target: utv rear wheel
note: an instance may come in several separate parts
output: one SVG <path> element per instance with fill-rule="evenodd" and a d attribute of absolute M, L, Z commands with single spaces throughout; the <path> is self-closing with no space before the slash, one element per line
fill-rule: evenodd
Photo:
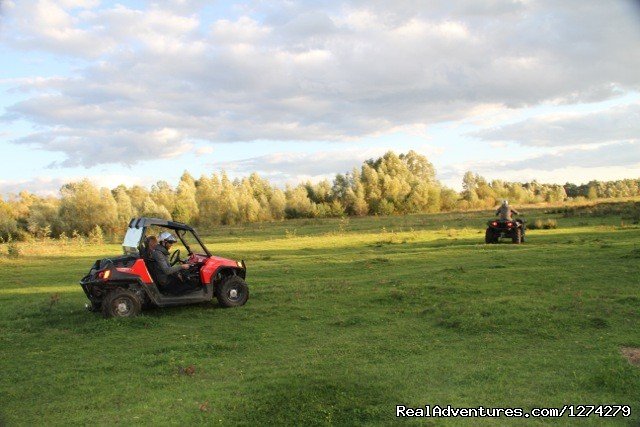
<path fill-rule="evenodd" d="M 486 244 L 490 244 L 493 243 L 493 234 L 491 230 L 492 229 L 487 229 L 485 235 L 485 242 Z"/>
<path fill-rule="evenodd" d="M 136 317 L 141 311 L 141 303 L 137 296 L 132 292 L 128 290 L 120 288 L 117 288 L 109 293 L 103 301 L 102 310 L 105 318 L 114 317 Z"/>
<path fill-rule="evenodd" d="M 513 231 L 512 239 L 512 242 L 515 244 L 519 244 L 522 242 L 522 238 L 521 229 L 519 228 Z"/>
<path fill-rule="evenodd" d="M 222 281 L 217 287 L 215 295 L 220 305 L 224 307 L 235 307 L 244 305 L 249 297 L 249 290 L 247 285 L 241 277 L 237 276 L 230 276 Z"/>

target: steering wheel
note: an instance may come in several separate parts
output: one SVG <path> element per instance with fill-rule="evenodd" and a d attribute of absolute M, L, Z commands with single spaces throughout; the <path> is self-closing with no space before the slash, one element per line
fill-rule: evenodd
<path fill-rule="evenodd" d="M 172 266 L 176 264 L 181 261 L 180 258 L 180 249 L 176 249 L 171 255 L 169 261 Z"/>

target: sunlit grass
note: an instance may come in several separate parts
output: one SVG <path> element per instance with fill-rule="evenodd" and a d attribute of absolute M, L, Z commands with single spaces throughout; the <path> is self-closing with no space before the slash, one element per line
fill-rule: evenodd
<path fill-rule="evenodd" d="M 221 227 L 203 234 L 212 253 L 247 261 L 251 298 L 245 307 L 225 310 L 210 304 L 151 310 L 132 320 L 106 320 L 82 309 L 86 299 L 77 283 L 95 259 L 120 253 L 119 245 L 58 245 L 52 241 L 24 246 L 21 257 L 10 258 L 0 246 L 0 419 L 12 425 L 215 424 L 366 424 L 393 425 L 395 405 L 522 406 L 528 408 L 576 403 L 633 405 L 634 416 L 628 425 L 639 422 L 640 370 L 627 362 L 619 349 L 640 347 L 637 325 L 640 320 L 640 228 L 619 217 L 571 218 L 532 210 L 532 215 L 557 218 L 559 229 L 531 231 L 526 245 L 483 244 L 487 212 L 334 220 L 300 220 L 240 227 Z M 513 424 L 513 420 L 476 420 L 473 425 Z M 540 425 L 551 420 L 515 420 L 518 425 Z M 591 426 L 616 421 L 592 418 L 580 422 Z M 461 424 L 460 420 L 440 419 L 435 424 Z M 575 420 L 565 418 L 552 424 L 573 425 Z"/>

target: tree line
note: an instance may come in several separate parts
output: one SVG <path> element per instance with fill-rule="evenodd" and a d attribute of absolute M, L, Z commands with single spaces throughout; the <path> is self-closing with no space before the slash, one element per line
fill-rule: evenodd
<path fill-rule="evenodd" d="M 63 185 L 58 196 L 43 197 L 24 191 L 0 201 L 0 238 L 22 240 L 32 236 L 62 238 L 121 232 L 132 217 L 143 216 L 163 218 L 192 224 L 205 229 L 218 225 L 279 220 L 304 217 L 309 218 L 399 214 L 492 208 L 505 198 L 513 204 L 559 202 L 571 199 L 589 199 L 640 196 L 640 178 L 606 182 L 594 181 L 580 185 L 569 183 L 562 185 L 533 182 L 523 183 L 495 180 L 491 181 L 471 172 L 464 174 L 461 193 L 442 185 L 436 178 L 435 169 L 426 157 L 413 151 L 398 155 L 391 151 L 376 159 L 371 159 L 347 173 L 336 175 L 332 181 L 308 182 L 280 189 L 255 173 L 243 178 L 231 180 L 224 171 L 196 179 L 185 171 L 175 188 L 165 181 L 159 181 L 150 188 L 120 185 L 114 189 L 98 188 L 88 179 Z"/>

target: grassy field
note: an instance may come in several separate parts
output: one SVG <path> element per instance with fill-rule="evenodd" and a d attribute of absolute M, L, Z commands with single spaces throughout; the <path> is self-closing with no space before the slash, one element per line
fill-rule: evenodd
<path fill-rule="evenodd" d="M 406 424 L 439 425 L 557 425 L 640 424 L 640 370 L 623 357 L 621 348 L 640 348 L 640 227 L 613 208 L 547 212 L 528 209 L 529 218 L 557 218 L 558 230 L 531 230 L 524 245 L 484 245 L 485 212 L 335 220 L 300 220 L 240 227 L 222 227 L 205 235 L 210 250 L 218 255 L 247 260 L 251 297 L 245 307 L 225 310 L 210 304 L 147 311 L 138 319 L 109 321 L 84 310 L 85 297 L 77 283 L 95 259 L 119 253 L 119 245 L 31 244 L 20 246 L 21 256 L 0 255 L 0 420 L 8 425 L 219 424 L 272 425 L 361 424 L 395 424 L 395 406 L 451 405 L 469 407 L 561 407 L 565 404 L 626 404 L 632 406 L 632 417 L 611 419 L 440 419 L 402 420 Z"/>

